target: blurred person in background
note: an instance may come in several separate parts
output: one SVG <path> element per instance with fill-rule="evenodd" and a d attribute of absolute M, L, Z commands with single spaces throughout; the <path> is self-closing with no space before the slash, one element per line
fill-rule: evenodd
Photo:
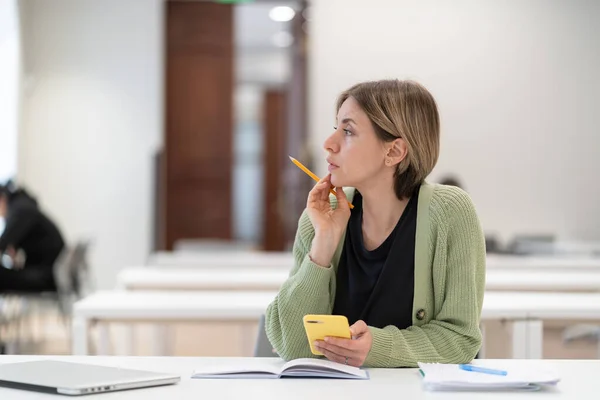
<path fill-rule="evenodd" d="M 462 189 L 465 190 L 464 186 L 462 185 L 457 177 L 453 176 L 449 175 L 451 176 L 447 176 L 440 180 L 440 184 L 445 185 L 454 186 Z"/>
<path fill-rule="evenodd" d="M 293 249 L 295 266 L 273 302 L 268 307 L 265 318 L 266 333 L 277 353 L 286 360 L 312 356 L 303 326 L 303 317 L 307 314 L 343 315 L 349 320 L 352 339 L 332 338 L 314 344 L 329 360 L 353 366 L 382 367 L 416 367 L 418 362 L 469 363 L 480 349 L 482 338 L 479 326 L 485 285 L 485 249 L 483 232 L 473 203 L 465 191 L 455 186 L 432 184 L 425 180 L 438 161 L 440 132 L 438 109 L 434 98 L 423 86 L 413 81 L 385 80 L 358 84 L 340 94 L 337 105 L 337 125 L 324 144 L 330 173 L 314 186 L 308 196 L 306 208 L 299 221 Z M 336 187 L 336 196 L 329 196 L 330 186 Z"/>
<path fill-rule="evenodd" d="M 56 290 L 53 273 L 53 266 L 65 245 L 62 235 L 54 222 L 40 210 L 37 201 L 22 188 L 18 188 L 10 181 L 5 185 L 0 185 L 0 218 L 4 219 L 5 227 L 0 238 L 0 254 L 7 255 L 12 259 L 11 265 L 7 264 L 5 256 L 0 266 L 0 293 L 13 291 L 38 292 Z M 15 261 L 19 252 L 25 253 L 25 262 L 21 265 Z"/>

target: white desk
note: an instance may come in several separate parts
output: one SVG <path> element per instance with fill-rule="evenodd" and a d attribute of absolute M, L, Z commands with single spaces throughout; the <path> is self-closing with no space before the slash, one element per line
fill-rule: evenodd
<path fill-rule="evenodd" d="M 277 293 L 268 291 L 260 292 L 228 291 L 190 292 L 181 291 L 173 292 L 114 291 L 116 292 L 99 292 L 75 304 L 73 311 L 72 329 L 73 355 L 88 355 L 88 328 L 96 322 L 123 321 L 136 322 L 192 321 L 256 321 L 264 312 Z M 512 358 L 542 358 L 543 319 L 577 321 L 600 321 L 600 293 L 554 293 L 532 292 L 486 292 L 481 317 L 482 321 L 491 320 L 507 320 L 513 322 L 513 337 Z"/>
<path fill-rule="evenodd" d="M 146 263 L 147 266 L 158 267 L 167 267 L 171 268 L 182 267 L 223 268 L 223 267 L 240 268 L 282 268 L 286 270 L 291 270 L 294 264 L 294 259 L 291 252 L 240 252 L 198 253 L 178 253 L 160 252 L 151 254 Z"/>
<path fill-rule="evenodd" d="M 513 343 L 512 354 L 513 358 L 527 358 L 538 359 L 543 357 L 543 320 L 584 321 L 591 321 L 596 322 L 600 321 L 600 293 L 570 293 L 548 292 L 509 292 L 495 291 L 485 293 L 482 315 L 482 320 L 489 320 L 493 319 L 508 320 L 513 322 Z"/>
<path fill-rule="evenodd" d="M 294 261 L 292 252 L 257 252 L 240 252 L 198 253 L 180 253 L 160 252 L 151 254 L 148 259 L 146 265 L 156 267 L 189 267 L 220 268 L 227 267 L 238 268 L 242 267 L 257 268 L 274 267 L 289 270 L 293 267 Z M 563 270 L 572 271 L 577 270 L 600 271 L 600 257 L 568 255 L 522 256 L 488 254 L 486 260 L 487 269 L 514 269 L 553 270 Z"/>
<path fill-rule="evenodd" d="M 555 370 L 562 377 L 557 387 L 534 393 L 528 392 L 430 392 L 423 390 L 421 377 L 416 369 L 369 369 L 370 380 L 292 379 L 266 379 L 206 380 L 190 379 L 191 372 L 199 366 L 254 362 L 258 364 L 274 362 L 273 359 L 258 358 L 252 359 L 226 358 L 162 357 L 80 357 L 0 356 L 0 363 L 17 362 L 46 358 L 68 361 L 179 374 L 182 381 L 175 385 L 102 394 L 97 398 L 114 400 L 203 399 L 207 398 L 232 399 L 288 400 L 322 399 L 335 400 L 386 398 L 392 397 L 415 400 L 428 399 L 457 400 L 479 400 L 504 399 L 509 396 L 513 400 L 547 397 L 556 400 L 597 398 L 600 388 L 598 376 L 600 361 L 592 360 L 474 360 L 474 363 L 497 368 L 525 367 L 531 369 L 541 366 Z M 4 388 L 0 388 L 0 398 L 16 400 L 58 399 L 55 395 Z"/>
<path fill-rule="evenodd" d="M 575 271 L 579 270 L 590 271 L 600 271 L 600 257 L 579 256 L 561 256 L 557 255 L 551 256 L 524 256 L 502 255 L 488 255 L 486 259 L 486 266 L 488 271 L 494 269 L 514 269 L 540 271 L 547 271 L 551 270 L 558 271 L 562 270 L 567 271 Z"/>
<path fill-rule="evenodd" d="M 486 290 L 491 291 L 501 290 L 510 291 L 545 291 L 568 292 L 600 292 L 600 270 L 584 270 L 578 269 L 571 271 L 567 271 L 563 269 L 553 269 L 537 271 L 530 269 L 488 269 L 486 273 Z"/>
<path fill-rule="evenodd" d="M 128 290 L 278 290 L 289 276 L 289 271 L 277 268 L 258 268 L 254 269 L 234 268 L 207 269 L 201 268 L 153 268 L 140 267 L 123 269 L 117 276 L 117 288 Z M 577 270 L 568 272 L 563 270 L 533 271 L 529 269 L 491 269 L 486 272 L 486 290 L 532 291 L 561 291 L 565 292 L 588 291 L 600 291 L 600 271 Z"/>
<path fill-rule="evenodd" d="M 224 268 L 215 269 L 189 268 L 126 268 L 117 275 L 117 287 L 126 290 L 272 290 L 278 290 L 282 284 L 289 277 L 289 270 L 282 268 L 257 268 L 253 269 L 237 268 Z"/>
<path fill-rule="evenodd" d="M 120 272 L 117 279 L 118 288 L 128 290 L 170 290 L 174 291 L 209 290 L 266 290 L 277 291 L 290 274 L 282 269 L 274 268 L 248 269 L 240 268 L 205 269 L 201 268 L 142 268 L 128 268 Z M 531 291 L 596 292 L 600 291 L 600 272 L 580 270 L 573 271 L 553 270 L 535 272 L 530 270 L 510 269 L 493 269 L 487 271 L 486 286 L 487 291 Z M 529 339 L 535 342 L 529 347 L 527 336 L 528 328 L 541 329 L 540 325 L 530 321 L 517 321 L 513 323 L 513 329 L 522 332 L 515 336 L 513 354 L 523 356 L 536 348 L 540 357 L 541 349 L 535 343 L 536 337 Z M 163 339 L 153 341 L 155 347 L 152 354 L 171 355 L 169 343 L 173 342 L 172 330 L 165 325 L 154 325 L 154 337 Z M 132 329 L 128 329 L 120 335 L 129 342 L 123 345 L 130 349 L 135 348 L 135 336 Z M 100 354 L 107 354 L 108 341 L 100 342 Z M 99 325 L 100 338 L 108 338 L 105 325 Z M 486 353 L 483 347 L 482 354 Z"/>
<path fill-rule="evenodd" d="M 98 292 L 80 301 L 76 302 L 73 308 L 72 325 L 72 353 L 76 355 L 85 355 L 89 354 L 88 343 L 88 333 L 90 325 L 100 322 L 173 322 L 192 321 L 203 322 L 220 321 L 240 323 L 241 322 L 257 322 L 277 293 L 271 291 L 257 292 L 235 291 L 188 292 L 182 291 L 174 292 L 109 291 Z M 99 340 L 100 344 L 99 352 L 104 353 L 108 347 L 107 330 L 101 329 Z"/>

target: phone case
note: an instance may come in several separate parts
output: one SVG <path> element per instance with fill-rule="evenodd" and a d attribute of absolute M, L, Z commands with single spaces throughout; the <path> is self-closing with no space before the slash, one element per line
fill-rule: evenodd
<path fill-rule="evenodd" d="M 349 324 L 347 319 L 345 316 L 337 315 L 305 315 L 303 321 L 310 347 L 312 353 L 316 355 L 324 355 L 313 347 L 313 343 L 317 340 L 323 340 L 326 336 L 345 338 L 350 339 L 351 337 Z"/>

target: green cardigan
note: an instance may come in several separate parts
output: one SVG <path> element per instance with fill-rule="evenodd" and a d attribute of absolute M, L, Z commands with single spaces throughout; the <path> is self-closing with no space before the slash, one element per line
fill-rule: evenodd
<path fill-rule="evenodd" d="M 481 333 L 479 325 L 485 287 L 485 245 L 483 233 L 474 207 L 468 195 L 461 189 L 451 186 L 424 183 L 419 191 L 415 248 L 415 265 L 413 311 L 413 325 L 403 330 L 390 325 L 383 328 L 370 327 L 373 338 L 372 347 L 364 363 L 364 367 L 417 367 L 417 362 L 470 363 L 481 347 Z M 300 218 L 293 248 L 295 264 L 288 278 L 266 312 L 266 333 L 273 347 L 281 357 L 287 360 L 305 357 L 315 357 L 310 351 L 302 320 L 305 314 L 331 314 L 335 297 L 337 269 L 345 237 L 339 243 L 330 268 L 323 268 L 312 262 L 308 255 L 314 235 L 314 229 L 305 211 Z M 348 199 L 353 199 L 354 189 L 347 189 Z M 338 206 L 335 197 L 331 196 L 332 207 Z"/>

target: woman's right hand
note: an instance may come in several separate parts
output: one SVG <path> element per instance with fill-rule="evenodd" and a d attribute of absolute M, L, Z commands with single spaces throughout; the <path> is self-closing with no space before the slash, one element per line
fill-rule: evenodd
<path fill-rule="evenodd" d="M 346 195 L 341 187 L 336 187 L 337 209 L 332 209 L 329 199 L 329 190 L 331 186 L 331 175 L 329 174 L 315 185 L 308 195 L 307 204 L 307 214 L 315 230 L 315 238 L 313 239 L 310 256 L 314 263 L 327 268 L 330 264 L 338 244 L 347 225 L 350 215 L 350 210 Z"/>

